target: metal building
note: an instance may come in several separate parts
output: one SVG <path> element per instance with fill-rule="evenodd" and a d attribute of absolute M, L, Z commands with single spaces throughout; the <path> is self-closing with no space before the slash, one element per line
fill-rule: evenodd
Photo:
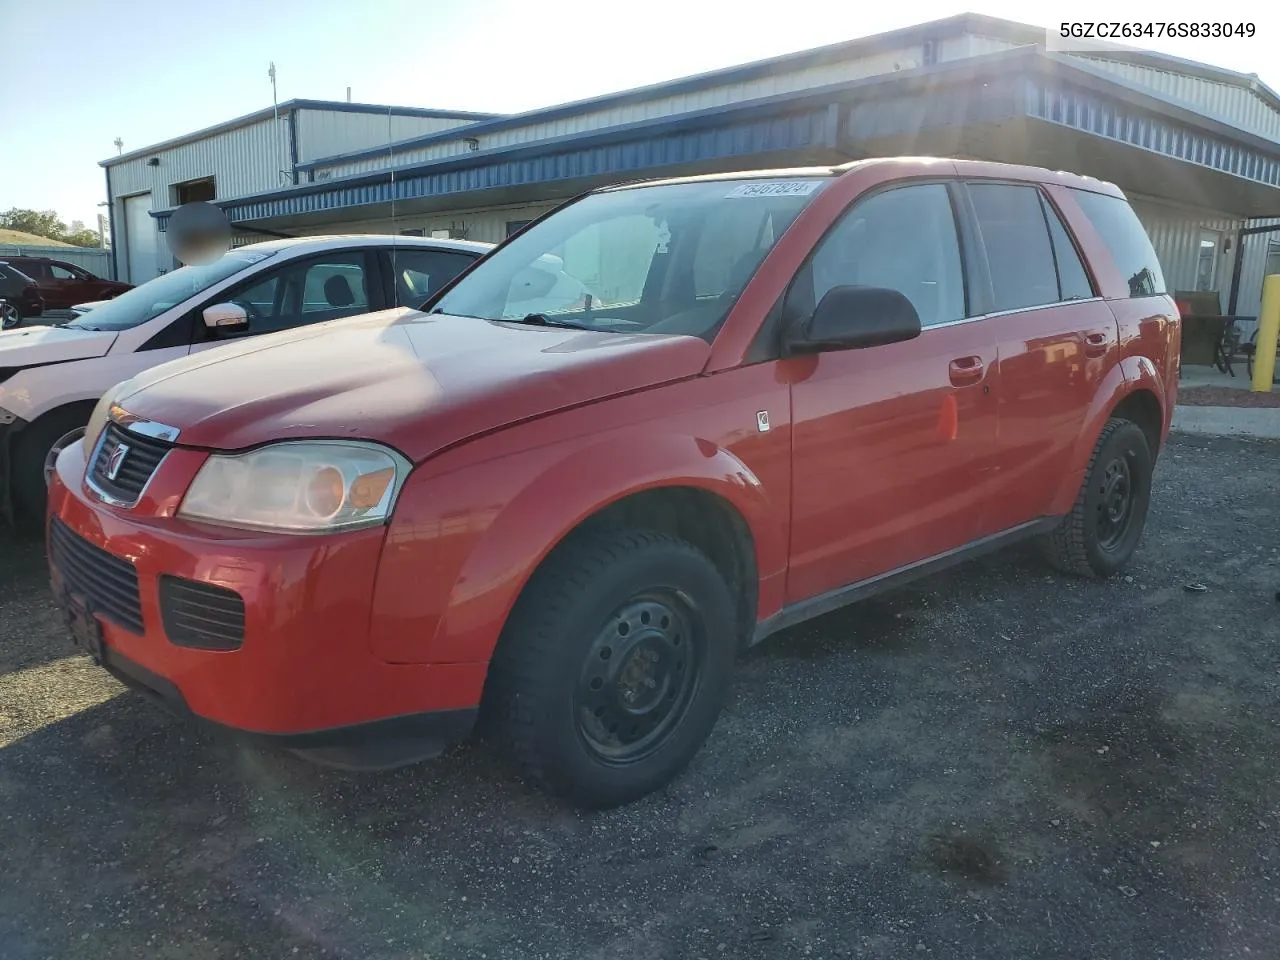
<path fill-rule="evenodd" d="M 902 154 L 997 160 L 1065 169 L 1115 182 L 1130 195 L 1161 256 L 1171 289 L 1220 290 L 1225 311 L 1241 227 L 1280 220 L 1280 98 L 1256 78 L 1156 53 L 1132 52 L 1065 54 L 1046 50 L 1044 29 L 978 15 L 962 15 L 897 31 L 536 111 L 504 116 L 297 101 L 282 106 L 283 125 L 268 111 L 105 162 L 115 223 L 125 227 L 113 246 L 130 264 L 119 273 L 133 279 L 173 265 L 157 236 L 174 207 L 193 196 L 183 185 L 213 177 L 213 199 L 229 214 L 240 238 L 344 232 L 418 232 L 496 241 L 561 200 L 596 185 L 623 179 L 766 166 L 842 162 L 861 157 Z M 1247 239 L 1239 272 L 1237 314 L 1257 314 L 1264 272 L 1280 269 L 1280 248 L 1264 234 Z"/>

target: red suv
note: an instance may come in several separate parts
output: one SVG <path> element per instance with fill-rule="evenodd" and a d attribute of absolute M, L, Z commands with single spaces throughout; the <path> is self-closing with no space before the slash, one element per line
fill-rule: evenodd
<path fill-rule="evenodd" d="M 426 756 L 469 734 L 477 722 L 541 783 L 584 806 L 618 805 L 663 786 L 692 759 L 718 719 L 737 654 L 775 631 L 1005 544 L 1034 537 L 1061 570 L 1106 577 L 1130 560 L 1144 528 L 1154 464 L 1174 410 L 1181 327 L 1151 244 L 1120 190 L 1100 181 L 1044 170 L 965 161 L 895 159 L 828 168 L 695 177 L 602 189 L 560 207 L 499 247 L 423 305 L 319 324 L 156 367 L 114 389 L 55 465 L 48 532 L 53 584 L 77 640 L 117 676 L 189 714 L 271 739 L 324 763 L 383 767 Z M 531 280 L 546 261 L 569 275 L 573 292 L 558 299 Z"/>
<path fill-rule="evenodd" d="M 74 264 L 42 257 L 7 256 L 2 259 L 15 268 L 34 279 L 48 309 L 68 309 L 80 303 L 111 299 L 132 288 L 130 284 L 101 278 Z"/>

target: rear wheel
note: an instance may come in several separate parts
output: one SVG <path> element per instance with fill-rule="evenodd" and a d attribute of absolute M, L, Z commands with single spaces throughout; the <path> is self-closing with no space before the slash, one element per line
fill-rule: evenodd
<path fill-rule="evenodd" d="M 521 764 L 534 781 L 580 806 L 601 808 L 627 803 L 662 787 L 682 770 L 705 742 L 723 706 L 736 652 L 736 616 L 728 587 L 712 562 L 690 544 L 649 530 L 597 535 L 567 544 L 534 576 L 512 614 L 491 664 L 485 702 L 488 735 Z"/>
<path fill-rule="evenodd" d="M 37 528 L 42 525 L 47 505 L 47 488 L 57 456 L 68 446 L 82 439 L 89 411 L 72 408 L 65 410 L 59 410 L 39 419 L 18 436 L 13 453 L 11 477 L 16 518 L 24 527 Z"/>
<path fill-rule="evenodd" d="M 1131 558 L 1141 538 L 1150 501 L 1153 458 L 1144 432 L 1136 423 L 1121 419 L 1110 419 L 1098 439 L 1081 489 L 1072 510 L 1053 532 L 1041 539 L 1043 551 L 1052 564 L 1063 571 L 1089 577 L 1106 578 L 1121 569 Z"/>
<path fill-rule="evenodd" d="M 23 318 L 21 313 L 16 305 L 5 301 L 0 301 L 0 329 L 11 329 L 20 326 Z"/>

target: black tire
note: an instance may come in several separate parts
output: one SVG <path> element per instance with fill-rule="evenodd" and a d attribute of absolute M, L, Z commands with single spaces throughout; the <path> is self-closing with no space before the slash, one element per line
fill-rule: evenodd
<path fill-rule="evenodd" d="M 10 472 L 16 523 L 27 529 L 39 529 L 43 525 L 47 503 L 47 488 L 44 471 L 45 460 L 55 443 L 73 430 L 84 427 L 90 414 L 89 410 L 73 407 L 53 412 L 39 419 L 18 436 L 14 445 Z"/>
<path fill-rule="evenodd" d="M 0 304 L 0 329 L 15 329 L 23 324 L 24 317 L 21 308 L 16 304 L 6 302 Z"/>
<path fill-rule="evenodd" d="M 1097 442 L 1073 509 L 1052 532 L 1040 539 L 1043 553 L 1054 566 L 1064 572 L 1092 578 L 1106 578 L 1120 570 L 1131 558 L 1141 539 L 1150 502 L 1153 458 L 1144 430 L 1131 421 L 1113 418 L 1107 422 Z"/>
<path fill-rule="evenodd" d="M 707 739 L 725 703 L 737 648 L 738 633 L 734 603 L 726 583 L 710 560 L 691 545 L 665 534 L 640 530 L 596 534 L 566 543 L 535 574 L 512 613 L 493 657 L 486 686 L 483 725 L 490 741 L 512 757 L 537 784 L 581 807 L 601 809 L 628 803 L 663 787 L 682 771 Z"/>

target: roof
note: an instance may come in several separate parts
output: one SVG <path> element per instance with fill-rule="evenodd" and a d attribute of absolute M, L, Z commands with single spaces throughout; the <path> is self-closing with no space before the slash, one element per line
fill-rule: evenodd
<path fill-rule="evenodd" d="M 281 115 L 297 110 L 307 109 L 320 111 L 478 121 L 490 120 L 501 115 L 497 114 L 373 104 L 304 99 L 292 99 L 273 107 L 264 108 L 248 114 L 100 161 L 100 166 L 109 167 L 216 134 L 247 126 L 275 116 L 277 112 Z"/>
<path fill-rule="evenodd" d="M 845 144 L 920 133 L 925 127 L 1035 119 L 1240 177 L 1256 185 L 1280 186 L 1280 146 L 1076 58 L 1048 52 L 1036 44 L 992 54 L 760 98 L 731 105 L 489 149 L 216 201 L 235 221 L 250 222 L 388 202 L 607 177 L 614 183 L 649 178 L 664 166 L 727 161 L 805 153 L 810 164 L 840 163 L 849 157 Z M 161 220 L 172 211 L 154 211 Z"/>
<path fill-rule="evenodd" d="M 466 131 L 452 130 L 423 135 L 386 145 L 316 159 L 298 164 L 299 171 L 346 161 L 385 155 L 389 147 L 405 149 L 552 120 L 585 112 L 626 106 L 656 98 L 684 94 L 714 87 L 745 82 L 781 73 L 837 63 L 850 58 L 899 48 L 928 40 L 937 40 L 973 33 L 1030 45 L 1044 40 L 1045 29 L 977 14 L 967 13 L 866 37 L 858 38 L 653 84 L 514 114 L 499 115 L 467 127 Z"/>
<path fill-rule="evenodd" d="M 465 127 L 416 136 L 390 144 L 318 158 L 296 165 L 300 172 L 325 166 L 385 155 L 389 148 L 404 150 L 490 133 L 592 111 L 614 108 L 658 98 L 683 94 L 837 62 L 853 57 L 896 49 L 917 43 L 971 34 L 999 39 L 1026 46 L 1045 46 L 1046 28 L 973 13 L 965 13 L 913 26 L 640 87 L 515 114 L 497 115 Z M 1240 87 L 1258 95 L 1271 106 L 1280 111 L 1280 96 L 1254 76 L 1150 51 L 1134 51 L 1117 45 L 1114 50 L 1092 50 L 1074 55 L 1136 63 Z"/>

